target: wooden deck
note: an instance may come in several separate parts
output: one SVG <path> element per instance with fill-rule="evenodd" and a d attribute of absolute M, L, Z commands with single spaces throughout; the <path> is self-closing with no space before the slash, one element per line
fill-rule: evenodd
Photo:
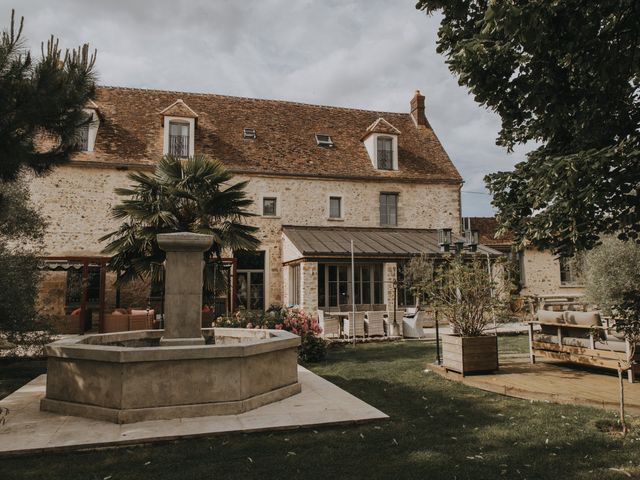
<path fill-rule="evenodd" d="M 596 407 L 617 411 L 619 407 L 617 374 L 610 371 L 583 367 L 572 364 L 543 359 L 536 359 L 536 365 L 530 365 L 528 355 L 501 355 L 499 371 L 491 374 L 462 376 L 436 365 L 429 365 L 434 372 L 448 379 L 458 381 L 470 386 L 484 390 L 518 398 L 567 404 L 572 404 Z M 625 378 L 625 401 L 627 414 L 640 415 L 640 382 L 630 384 Z"/>

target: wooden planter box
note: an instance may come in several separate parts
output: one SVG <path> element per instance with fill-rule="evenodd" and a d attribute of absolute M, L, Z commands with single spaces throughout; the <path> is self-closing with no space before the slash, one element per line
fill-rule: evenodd
<path fill-rule="evenodd" d="M 446 370 L 451 370 L 462 374 L 463 376 L 469 373 L 489 372 L 498 370 L 498 357 L 497 336 L 464 337 L 456 335 L 442 335 L 443 364 Z"/>

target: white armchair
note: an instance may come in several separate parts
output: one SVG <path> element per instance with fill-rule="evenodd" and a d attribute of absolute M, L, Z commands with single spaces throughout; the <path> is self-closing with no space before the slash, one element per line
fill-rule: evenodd
<path fill-rule="evenodd" d="M 403 327 L 402 333 L 404 338 L 422 338 L 424 335 L 423 327 L 424 311 L 419 311 L 412 317 L 403 317 L 402 321 Z"/>

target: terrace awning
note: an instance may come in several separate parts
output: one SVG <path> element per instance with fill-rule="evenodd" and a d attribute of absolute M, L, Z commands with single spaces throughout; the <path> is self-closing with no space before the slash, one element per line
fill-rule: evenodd
<path fill-rule="evenodd" d="M 300 226 L 283 226 L 283 233 L 297 251 L 297 257 L 312 258 L 350 257 L 350 241 L 354 240 L 354 252 L 357 257 L 386 258 L 406 258 L 421 254 L 436 256 L 442 255 L 438 242 L 437 230 L 419 229 L 377 228 L 323 227 Z M 479 244 L 477 252 L 494 257 L 503 255 L 500 252 Z M 286 263 L 294 258 L 283 258 Z"/>

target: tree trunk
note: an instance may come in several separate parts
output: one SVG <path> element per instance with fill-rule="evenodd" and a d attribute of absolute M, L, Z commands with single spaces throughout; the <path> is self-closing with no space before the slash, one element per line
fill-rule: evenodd
<path fill-rule="evenodd" d="M 624 385 L 623 370 L 620 365 L 618 368 L 619 387 L 620 409 L 620 422 L 623 436 L 626 436 L 627 431 L 627 427 L 625 418 L 624 395 Z"/>

